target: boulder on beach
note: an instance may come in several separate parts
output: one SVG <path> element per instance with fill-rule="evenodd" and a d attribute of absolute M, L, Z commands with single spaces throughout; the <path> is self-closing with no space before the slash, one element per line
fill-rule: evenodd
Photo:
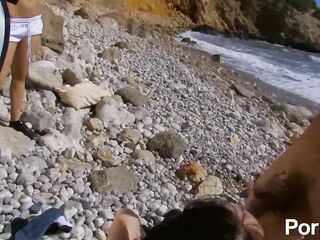
<path fill-rule="evenodd" d="M 0 151 L 7 149 L 9 149 L 11 152 L 13 156 L 18 157 L 22 155 L 27 154 L 33 151 L 35 147 L 34 141 L 31 140 L 27 137 L 21 133 L 14 130 L 14 129 L 7 127 L 0 126 Z"/>
<path fill-rule="evenodd" d="M 57 88 L 61 88 L 63 80 L 62 79 L 61 74 L 57 72 L 57 69 L 54 63 L 50 62 L 51 61 L 41 60 L 43 61 L 39 61 L 31 63 L 29 68 L 28 75 L 26 83 L 27 86 L 33 88 L 38 88 L 48 90 L 53 90 Z"/>
<path fill-rule="evenodd" d="M 147 146 L 148 150 L 150 151 L 154 151 L 158 152 L 161 157 L 166 158 L 178 158 L 185 151 L 187 147 L 187 143 L 185 141 L 181 136 L 176 133 L 170 132 L 160 132 L 148 141 Z"/>
<path fill-rule="evenodd" d="M 135 87 L 127 86 L 129 87 L 122 88 L 116 91 L 115 94 L 121 96 L 121 97 L 125 103 L 130 103 L 135 106 L 140 106 L 144 104 L 146 100 L 142 93 L 136 88 Z"/>
<path fill-rule="evenodd" d="M 113 98 L 111 97 L 106 97 L 98 103 L 96 107 L 96 109 L 97 117 L 105 123 L 105 124 L 110 125 L 115 125 L 119 126 L 121 125 L 126 126 L 131 124 L 134 123 L 135 119 L 134 115 L 132 114 L 127 110 L 126 110 L 124 105 Z"/>
<path fill-rule="evenodd" d="M 64 36 L 63 32 L 64 20 L 62 16 L 60 16 L 56 15 L 50 7 L 44 4 L 41 4 L 41 13 L 44 27 L 43 28 L 43 32 L 41 36 L 42 44 L 42 45 L 46 46 L 55 51 L 61 53 L 64 49 Z"/>

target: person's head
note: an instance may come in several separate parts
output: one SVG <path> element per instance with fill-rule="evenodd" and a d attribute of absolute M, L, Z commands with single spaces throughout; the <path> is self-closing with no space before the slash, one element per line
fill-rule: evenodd
<path fill-rule="evenodd" d="M 217 240 L 264 240 L 263 230 L 253 216 L 242 208 L 222 200 L 201 200 L 190 203 L 183 211 L 174 210 L 166 214 L 164 221 L 147 231 L 146 236 L 143 240 L 196 240 L 206 240 L 210 239 Z"/>

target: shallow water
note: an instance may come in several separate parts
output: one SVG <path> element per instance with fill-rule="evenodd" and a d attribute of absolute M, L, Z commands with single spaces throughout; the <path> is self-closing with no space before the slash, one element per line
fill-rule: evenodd
<path fill-rule="evenodd" d="M 228 38 L 218 35 L 210 35 L 189 31 L 180 35 L 176 40 L 181 40 L 181 37 L 187 37 L 197 42 L 196 48 L 203 50 L 211 54 L 220 54 L 224 57 L 222 62 L 244 72 L 252 74 L 264 81 L 279 88 L 296 94 L 315 102 L 320 103 L 320 54 L 310 53 L 285 47 L 280 45 L 276 45 L 261 41 L 248 40 L 244 40 L 233 38 Z"/>

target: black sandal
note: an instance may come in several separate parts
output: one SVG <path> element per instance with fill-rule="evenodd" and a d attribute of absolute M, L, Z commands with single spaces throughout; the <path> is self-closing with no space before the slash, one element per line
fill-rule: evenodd
<path fill-rule="evenodd" d="M 9 126 L 17 131 L 22 133 L 26 136 L 32 140 L 36 140 L 40 137 L 39 136 L 34 130 L 30 128 L 23 122 L 19 120 L 18 121 L 10 122 Z"/>

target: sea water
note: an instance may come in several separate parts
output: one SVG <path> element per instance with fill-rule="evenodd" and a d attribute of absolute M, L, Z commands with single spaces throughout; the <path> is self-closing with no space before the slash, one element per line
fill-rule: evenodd
<path fill-rule="evenodd" d="M 276 87 L 296 94 L 315 102 L 320 103 L 320 54 L 306 52 L 266 42 L 253 40 L 245 40 L 234 38 L 229 38 L 219 35 L 210 35 L 197 32 L 187 31 L 176 38 L 179 40 L 185 36 L 198 43 L 194 47 L 212 54 L 218 54 L 222 55 L 223 63 L 231 66 L 241 71 L 254 75 L 260 79 Z"/>

